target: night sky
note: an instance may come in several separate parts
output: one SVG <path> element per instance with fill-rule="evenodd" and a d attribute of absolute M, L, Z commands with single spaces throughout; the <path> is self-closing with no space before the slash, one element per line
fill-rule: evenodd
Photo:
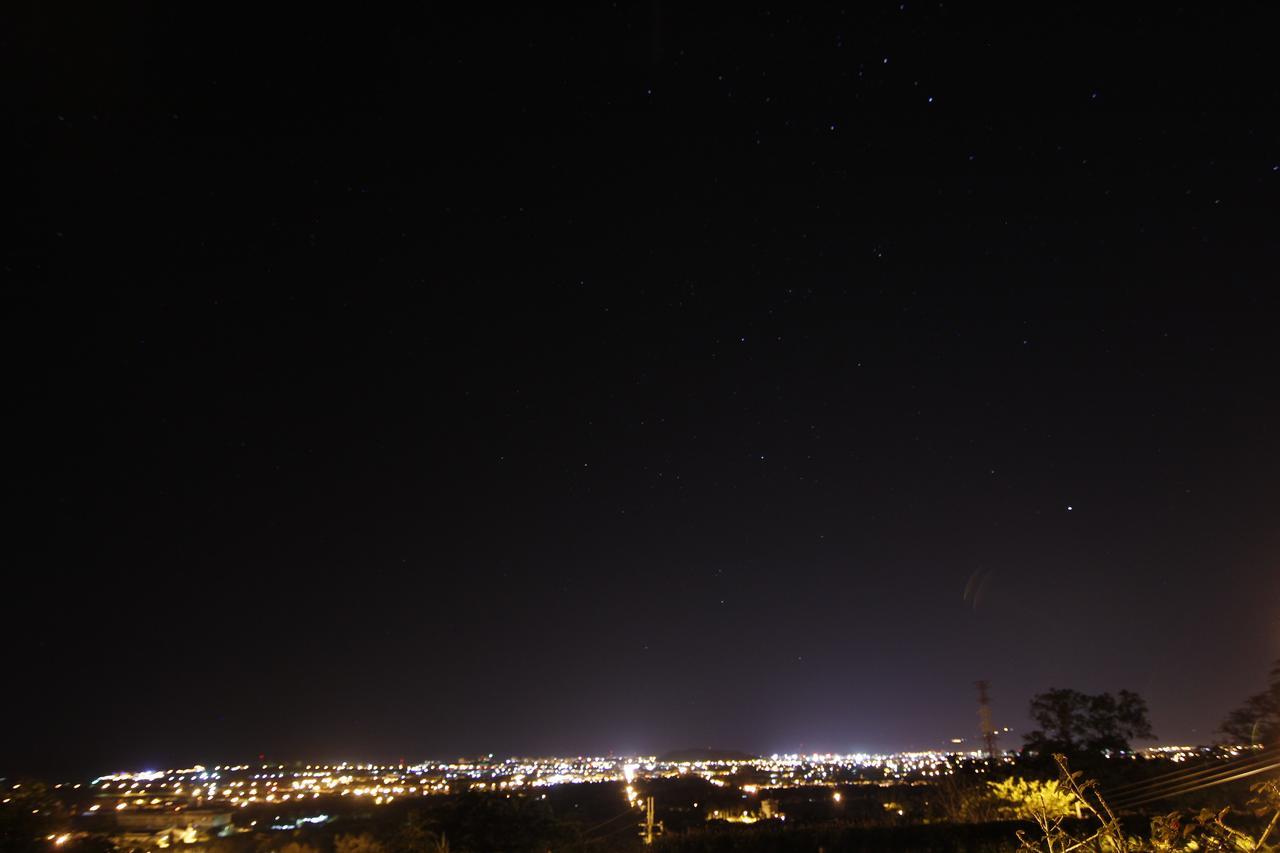
<path fill-rule="evenodd" d="M 873 3 L 797 12 L 788 4 L 740 4 L 731 15 L 667 4 L 600 4 L 590 11 L 348 7 L 263 19 L 219 7 L 20 5 L 5 44 L 10 155 L 2 320 L 6 395 L 5 682 L 0 769 L 144 767 L 198 761 L 444 758 L 480 754 L 655 752 L 698 745 L 766 752 L 934 748 L 977 733 L 975 679 L 989 678 L 1004 746 L 1018 746 L 1030 696 L 1050 687 L 1141 692 L 1162 742 L 1209 742 L 1224 713 L 1261 687 L 1280 646 L 1280 345 L 1273 293 L 1280 267 L 1280 81 L 1265 4 L 1241 4 L 1220 18 L 1179 6 L 1122 18 L 1049 3 L 980 11 L 961 3 Z"/>

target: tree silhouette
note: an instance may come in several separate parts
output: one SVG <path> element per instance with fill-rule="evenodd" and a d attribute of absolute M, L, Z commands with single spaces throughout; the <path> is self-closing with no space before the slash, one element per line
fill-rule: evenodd
<path fill-rule="evenodd" d="M 1131 740 L 1155 738 L 1148 719 L 1146 702 L 1137 694 L 1129 690 L 1092 695 L 1069 689 L 1051 689 L 1032 698 L 1029 714 L 1039 727 L 1024 736 L 1026 749 L 1044 755 L 1055 753 L 1070 754 L 1108 750 L 1116 751 L 1129 750 Z"/>
<path fill-rule="evenodd" d="M 1280 741 L 1280 659 L 1277 659 L 1270 672 L 1270 683 L 1267 689 L 1246 699 L 1243 705 L 1230 713 L 1218 729 L 1235 743 L 1274 745 Z"/>

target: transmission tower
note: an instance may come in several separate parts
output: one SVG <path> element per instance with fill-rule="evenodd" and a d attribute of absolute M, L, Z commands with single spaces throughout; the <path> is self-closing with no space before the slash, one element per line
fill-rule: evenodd
<path fill-rule="evenodd" d="M 997 759 L 997 735 L 992 720 L 988 694 L 989 682 L 985 680 L 978 680 L 976 684 L 978 691 L 978 698 L 979 702 L 978 713 L 980 728 L 990 759 Z"/>

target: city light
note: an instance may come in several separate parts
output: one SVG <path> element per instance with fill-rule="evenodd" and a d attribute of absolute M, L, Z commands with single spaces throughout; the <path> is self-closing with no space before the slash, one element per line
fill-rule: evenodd
<path fill-rule="evenodd" d="M 736 758 L 668 759 L 652 756 L 564 756 L 493 758 L 407 764 L 348 763 L 297 765 L 268 764 L 119 772 L 86 783 L 92 802 L 81 805 L 81 815 L 149 832 L 160 826 L 179 836 L 203 839 L 221 827 L 233 826 L 232 813 L 251 806 L 269 804 L 288 807 L 291 813 L 264 822 L 264 828 L 282 832 L 327 823 L 337 811 L 331 807 L 346 798 L 379 810 L 402 800 L 474 792 L 545 798 L 544 789 L 559 785 L 608 783 L 618 785 L 629 807 L 644 809 L 655 784 L 665 780 L 698 780 L 727 792 L 741 792 L 740 805 L 708 804 L 707 819 L 735 823 L 786 819 L 779 808 L 779 793 L 792 789 L 827 789 L 832 804 L 843 808 L 854 786 L 931 785 L 958 772 L 991 773 L 996 763 L 1013 765 L 1018 759 L 1010 752 L 992 759 L 986 752 L 917 751 L 900 753 L 798 753 Z M 1198 747 L 1164 746 L 1113 754 L 1112 760 L 1158 760 L 1180 763 L 1191 759 L 1236 760 L 1254 748 L 1237 746 Z M 64 846 L 74 836 L 60 829 L 45 837 L 54 846 Z M 903 818 L 910 809 L 898 802 L 885 802 L 885 811 Z"/>

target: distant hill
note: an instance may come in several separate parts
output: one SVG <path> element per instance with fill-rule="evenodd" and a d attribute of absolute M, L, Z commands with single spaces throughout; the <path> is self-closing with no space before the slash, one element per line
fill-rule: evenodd
<path fill-rule="evenodd" d="M 691 748 L 668 752 L 658 758 L 662 761 L 679 762 L 714 761 L 743 761 L 754 760 L 756 756 L 741 751 L 704 748 Z"/>

